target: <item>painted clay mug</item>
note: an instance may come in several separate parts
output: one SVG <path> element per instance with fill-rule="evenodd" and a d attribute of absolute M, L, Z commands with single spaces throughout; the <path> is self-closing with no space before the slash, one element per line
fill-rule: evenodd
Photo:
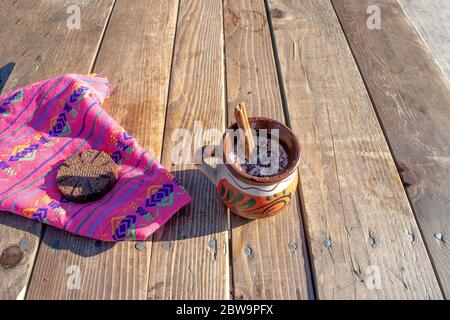
<path fill-rule="evenodd" d="M 223 136 L 222 143 L 219 150 L 223 150 L 223 161 L 218 164 L 215 168 L 202 161 L 198 166 L 199 170 L 207 176 L 216 187 L 219 195 L 223 202 L 231 211 L 240 216 L 249 219 L 257 219 L 272 216 L 280 212 L 289 202 L 296 191 L 298 178 L 297 169 L 300 157 L 300 146 L 297 138 L 291 130 L 283 124 L 275 120 L 261 117 L 249 118 L 250 126 L 258 132 L 259 129 L 266 129 L 270 133 L 271 129 L 279 129 L 279 141 L 286 151 L 288 156 L 288 164 L 286 169 L 276 175 L 268 177 L 256 177 L 248 174 L 244 171 L 239 169 L 240 165 L 237 163 L 227 163 L 226 158 L 234 149 L 234 138 L 231 137 L 230 132 L 238 128 L 236 123 L 229 127 Z M 204 157 L 215 157 L 213 146 L 205 146 L 197 151 L 197 156 Z"/>

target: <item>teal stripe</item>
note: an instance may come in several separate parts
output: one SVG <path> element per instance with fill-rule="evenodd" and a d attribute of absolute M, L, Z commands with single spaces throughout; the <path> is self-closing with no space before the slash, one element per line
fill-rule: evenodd
<path fill-rule="evenodd" d="M 27 124 L 33 117 L 37 112 L 45 99 L 50 92 L 50 91 L 54 89 L 54 88 L 60 81 L 59 82 L 55 82 L 50 89 L 46 92 L 41 101 L 38 108 L 33 112 L 33 114 L 28 117 L 20 127 L 15 130 L 10 134 L 7 135 L 1 139 L 0 138 L 0 142 L 2 142 L 8 138 L 12 136 L 21 129 L 25 126 L 27 125 Z M 9 126 L 0 132 L 1 133 L 2 133 L 14 123 L 17 118 L 9 125 Z M 18 116 L 19 117 L 27 108 L 28 107 L 24 108 Z M 34 96 L 30 101 L 34 100 Z"/>
<path fill-rule="evenodd" d="M 238 204 L 244 197 L 243 198 L 243 193 L 242 195 L 241 193 L 237 195 L 233 201 L 232 205 L 234 206 Z"/>
<path fill-rule="evenodd" d="M 230 188 L 228 191 L 228 193 L 225 199 L 226 202 L 229 202 L 232 198 L 234 195 L 234 193 L 232 189 Z"/>
<path fill-rule="evenodd" d="M 11 206 L 10 209 L 15 210 L 15 207 L 19 201 L 21 201 L 30 198 L 40 191 L 40 189 L 38 189 L 24 196 L 17 199 L 16 200 Z M 103 141 L 103 137 L 105 132 L 105 128 L 107 127 L 111 120 L 111 118 L 109 118 L 107 122 L 102 126 L 102 132 L 98 139 L 93 147 L 95 149 L 97 145 L 98 145 Z M 75 154 L 75 152 L 74 151 L 71 155 Z M 56 184 L 56 180 L 53 184 L 53 185 Z M 49 174 L 51 173 L 50 171 Z"/>
<path fill-rule="evenodd" d="M 66 231 L 67 226 L 81 211 L 94 204 L 96 203 L 94 202 L 92 202 L 87 205 L 79 209 L 69 217 L 69 218 L 65 223 L 63 227 Z M 135 170 L 139 167 L 140 164 L 142 159 L 147 152 L 145 150 L 140 156 L 140 157 L 136 165 L 132 168 L 128 170 L 119 177 L 119 181 L 116 183 L 119 183 L 120 179 L 121 178 L 127 174 Z M 113 198 L 111 197 L 102 204 L 104 204 L 108 202 Z"/>
<path fill-rule="evenodd" d="M 44 119 L 48 117 L 48 112 L 53 104 L 56 100 L 70 84 L 70 82 L 68 82 L 56 95 L 49 103 L 46 109 L 43 114 L 33 126 L 33 127 L 20 137 L 14 139 L 10 142 L 2 147 L 0 150 L 3 150 L 8 147 L 12 144 L 16 143 L 22 139 L 27 136 L 34 130 L 36 130 L 36 128 L 43 120 Z M 41 106 L 45 98 L 45 96 L 41 101 L 35 112 L 23 123 L 21 127 L 17 128 L 12 134 L 5 136 L 4 140 L 5 138 L 6 140 L 9 136 L 13 136 L 18 131 L 28 124 L 31 120 L 30 118 L 31 118 L 35 115 L 37 111 Z M 2 139 L 0 142 L 3 141 Z"/>
<path fill-rule="evenodd" d="M 12 124 L 14 124 L 21 115 L 22 113 L 26 111 L 26 110 L 31 104 L 34 100 L 34 99 L 46 84 L 48 84 L 50 80 L 48 80 L 37 90 L 33 96 L 29 101 L 28 103 L 17 116 L 11 123 L 1 131 L 0 130 L 0 134 L 7 130 Z"/>
<path fill-rule="evenodd" d="M 255 205 L 256 204 L 256 200 L 255 199 L 251 199 L 246 202 L 246 203 L 242 205 L 237 208 L 238 210 L 242 210 L 247 209 Z"/>
<path fill-rule="evenodd" d="M 74 138 L 73 138 L 68 142 L 59 150 L 51 157 L 45 161 L 39 166 L 35 169 L 26 177 L 9 188 L 1 193 L 2 194 L 7 193 L 5 192 L 9 191 L 16 186 L 21 183 L 38 170 L 46 163 L 56 156 L 72 142 L 77 137 L 81 135 L 84 130 L 84 123 L 83 123 L 83 127 L 79 134 Z M 0 199 L 0 204 L 21 191 L 26 190 L 44 177 L 48 176 L 59 168 L 55 167 L 54 169 L 38 178 L 32 182 L 32 183 L 25 187 L 11 194 L 5 198 L 1 200 Z M 100 110 L 97 114 L 93 122 L 92 126 L 92 130 L 90 136 L 93 134 L 94 128 L 95 123 L 98 117 L 103 111 L 104 110 Z M 87 142 L 85 138 L 82 144 L 76 149 L 78 150 Z M 94 102 L 86 112 L 86 116 L 88 113 L 90 108 L 96 104 Z M 85 117 L 83 122 L 85 122 L 86 118 L 87 117 Z"/>
<path fill-rule="evenodd" d="M 137 175 L 129 180 L 123 184 L 116 190 L 111 195 L 106 202 L 110 201 L 119 191 L 129 183 L 138 178 L 146 174 L 146 173 L 151 167 L 155 161 L 153 157 L 152 160 L 151 160 L 142 174 Z M 80 224 L 79 224 L 74 232 L 78 234 L 79 231 L 86 223 L 96 211 L 100 208 L 106 204 L 104 202 L 103 204 L 92 210 Z M 126 197 L 123 197 L 120 201 L 113 206 L 109 207 L 107 211 L 106 209 L 103 214 L 98 218 L 91 229 L 94 228 L 111 209 L 121 203 Z M 139 185 L 135 184 L 130 190 L 134 190 Z M 154 175 L 148 178 L 151 179 L 158 171 L 159 170 L 155 170 Z"/>

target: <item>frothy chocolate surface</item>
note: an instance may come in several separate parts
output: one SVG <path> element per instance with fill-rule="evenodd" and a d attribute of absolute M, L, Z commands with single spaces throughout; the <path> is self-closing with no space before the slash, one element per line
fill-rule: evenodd
<path fill-rule="evenodd" d="M 276 141 L 259 136 L 256 142 L 256 147 L 254 152 L 258 152 L 252 157 L 257 159 L 245 159 L 245 163 L 241 163 L 241 169 L 250 175 L 257 177 L 269 177 L 274 176 L 284 171 L 288 165 L 288 156 L 286 151 L 283 146 Z M 266 150 L 260 146 L 266 146 Z"/>

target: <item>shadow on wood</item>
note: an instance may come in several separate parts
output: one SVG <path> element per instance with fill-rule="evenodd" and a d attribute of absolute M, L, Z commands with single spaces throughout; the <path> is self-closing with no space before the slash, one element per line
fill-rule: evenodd
<path fill-rule="evenodd" d="M 71 234 L 67 231 L 61 230 L 51 226 L 43 224 L 43 228 L 48 228 L 55 229 L 51 232 L 62 233 L 61 237 L 50 240 L 44 237 L 42 238 L 45 245 L 58 250 L 69 250 L 78 255 L 87 257 L 96 255 L 113 247 L 114 243 L 110 243 Z M 8 227 L 21 230 L 31 234 L 32 235 L 39 237 L 41 232 L 36 231 L 35 225 L 38 223 L 29 219 L 14 214 L 9 212 L 1 211 L 0 214 L 6 216 L 2 218 L 0 216 L 0 224 Z M 86 242 L 90 242 L 90 244 L 86 246 Z M 21 223 L 17 223 L 19 219 Z M 77 245 L 81 243 L 84 245 Z"/>
<path fill-rule="evenodd" d="M 0 94 L 2 93 L 3 89 L 9 78 L 15 66 L 15 62 L 11 62 L 1 67 L 0 68 Z"/>
<path fill-rule="evenodd" d="M 219 216 L 227 213 L 224 206 L 217 193 L 216 188 L 199 170 L 193 169 L 186 170 L 180 170 L 172 172 L 192 197 L 192 202 L 181 210 L 171 218 L 163 228 L 163 232 L 158 232 L 153 239 L 154 242 L 163 241 L 170 241 L 201 237 L 212 235 L 226 231 L 226 226 L 222 223 L 223 217 Z M 241 219 L 240 225 L 247 224 L 253 220 L 249 220 Z M 211 219 L 211 211 L 216 214 L 215 218 Z M 181 224 L 186 227 L 180 228 L 175 227 Z M 201 185 L 201 190 L 198 189 Z"/>
<path fill-rule="evenodd" d="M 179 211 L 163 226 L 159 237 L 154 237 L 153 242 L 182 240 L 192 238 L 196 238 L 215 234 L 226 231 L 226 226 L 218 222 L 223 219 L 218 215 L 224 214 L 223 204 L 218 197 L 216 201 L 211 201 L 211 198 L 216 197 L 216 188 L 200 171 L 188 169 L 172 172 L 191 195 L 193 198 L 192 203 Z M 57 250 L 69 250 L 77 255 L 87 257 L 97 255 L 112 248 L 114 244 L 71 234 L 72 233 L 46 225 L 44 226 L 50 229 L 46 231 L 54 235 L 50 237 L 42 237 L 43 244 Z M 252 221 L 238 218 L 237 226 L 242 226 Z M 54 178 L 52 174 L 46 178 L 45 184 L 54 184 Z M 198 185 L 204 186 L 202 192 L 193 193 L 194 186 Z M 207 212 L 217 212 L 217 219 L 209 219 Z M 178 229 L 174 227 L 181 221 L 187 228 Z M 31 219 L 28 224 L 35 224 Z M 17 219 L 28 220 L 17 216 Z M 28 228 L 23 228 L 23 230 L 28 232 Z M 9 225 L 12 227 L 18 227 L 15 225 Z M 1 221 L 7 225 L 9 223 Z M 52 198 L 56 195 L 50 195 Z"/>

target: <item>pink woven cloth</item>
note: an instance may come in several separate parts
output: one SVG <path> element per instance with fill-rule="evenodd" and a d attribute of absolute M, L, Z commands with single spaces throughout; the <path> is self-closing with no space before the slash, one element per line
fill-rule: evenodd
<path fill-rule="evenodd" d="M 72 233 L 106 241 L 145 240 L 181 208 L 190 202 L 190 197 L 173 175 L 160 165 L 156 159 L 146 151 L 117 123 L 101 107 L 112 89 L 105 78 L 70 74 L 33 84 L 0 97 L 0 210 L 10 212 L 66 230 Z M 119 167 L 119 179 L 112 191 L 99 200 L 85 204 L 72 203 L 63 198 L 56 185 L 56 174 L 59 166 L 69 156 L 89 149 L 97 149 L 108 153 Z"/>

